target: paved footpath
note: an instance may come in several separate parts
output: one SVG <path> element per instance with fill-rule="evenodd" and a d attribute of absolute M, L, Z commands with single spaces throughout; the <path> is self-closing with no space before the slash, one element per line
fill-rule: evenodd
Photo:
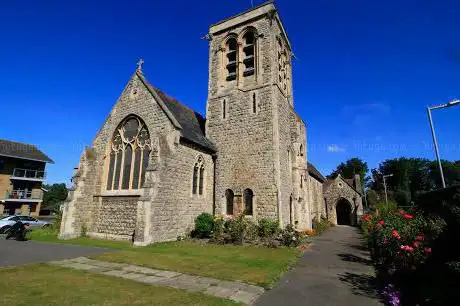
<path fill-rule="evenodd" d="M 111 252 L 116 252 L 116 250 L 105 249 L 103 248 L 88 247 L 73 245 L 59 244 L 45 243 L 30 241 L 25 241 L 5 240 L 4 236 L 0 236 L 0 267 L 37 263 L 55 260 L 59 260 L 81 256 L 88 256 Z"/>
<path fill-rule="evenodd" d="M 379 299 L 374 286 L 374 272 L 367 249 L 363 245 L 362 235 L 357 228 L 345 226 L 337 226 L 330 229 L 317 238 L 292 270 L 285 274 L 280 283 L 273 289 L 261 296 L 255 305 L 319 305 L 323 306 L 330 305 L 382 305 Z"/>
<path fill-rule="evenodd" d="M 253 304 L 264 291 L 264 289 L 260 287 L 239 282 L 225 281 L 185 274 L 171 271 L 159 270 L 133 265 L 107 262 L 89 259 L 85 257 L 50 262 L 50 264 L 107 275 L 109 276 L 118 277 L 149 284 L 177 288 L 193 292 L 202 292 L 206 294 L 228 299 L 246 304 Z"/>

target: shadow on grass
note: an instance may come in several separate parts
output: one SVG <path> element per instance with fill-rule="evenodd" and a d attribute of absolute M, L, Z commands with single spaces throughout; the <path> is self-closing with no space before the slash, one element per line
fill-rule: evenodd
<path fill-rule="evenodd" d="M 351 288 L 351 290 L 354 295 L 359 295 L 364 296 L 382 301 L 382 297 L 379 293 L 378 287 L 379 288 L 377 280 L 374 276 L 366 274 L 359 274 L 347 272 L 338 275 L 341 282 L 348 284 Z"/>
<path fill-rule="evenodd" d="M 346 253 L 341 253 L 336 255 L 341 258 L 343 261 L 350 262 L 359 263 L 365 265 L 372 265 L 372 261 L 368 259 L 352 254 Z"/>

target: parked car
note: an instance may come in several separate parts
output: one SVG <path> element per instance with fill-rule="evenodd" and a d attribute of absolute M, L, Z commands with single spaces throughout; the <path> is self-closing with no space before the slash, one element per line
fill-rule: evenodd
<path fill-rule="evenodd" d="M 20 221 L 24 224 L 28 224 L 30 227 L 30 229 L 46 227 L 52 225 L 48 222 L 39 220 L 35 218 L 28 216 L 17 215 L 14 215 L 10 216 L 4 217 L 0 219 L 0 234 L 2 234 L 6 232 L 13 225 L 18 221 Z"/>

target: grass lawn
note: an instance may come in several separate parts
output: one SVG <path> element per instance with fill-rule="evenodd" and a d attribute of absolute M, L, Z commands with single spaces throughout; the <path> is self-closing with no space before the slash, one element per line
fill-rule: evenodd
<path fill-rule="evenodd" d="M 46 242 L 50 243 L 71 244 L 87 246 L 93 247 L 97 247 L 117 249 L 133 249 L 132 243 L 127 241 L 115 241 L 95 239 L 84 237 L 74 239 L 66 240 L 62 240 L 58 239 L 58 232 L 53 229 L 48 229 L 38 229 L 31 231 L 28 235 L 28 239 L 35 241 Z"/>
<path fill-rule="evenodd" d="M 46 232 L 36 231 L 32 233 L 32 240 L 51 242 L 67 243 L 118 249 L 118 252 L 104 254 L 91 257 L 96 259 L 113 262 L 134 264 L 159 269 L 168 270 L 227 280 L 238 280 L 269 288 L 278 281 L 280 277 L 297 259 L 300 252 L 296 249 L 288 248 L 271 248 L 248 246 L 218 245 L 200 243 L 191 241 L 160 243 L 145 247 L 134 247 L 128 242 L 120 242 L 83 238 L 62 241 L 57 239 L 55 235 L 46 235 Z"/>
<path fill-rule="evenodd" d="M 124 250 L 119 252 L 99 255 L 92 257 L 100 260 L 146 266 L 147 267 L 181 272 L 219 279 L 232 280 L 238 280 L 262 286 L 268 288 L 275 283 L 291 264 L 295 262 L 299 253 L 296 249 L 282 248 L 277 249 L 249 246 L 245 247 L 239 246 L 206 244 L 188 241 L 161 243 L 139 249 Z"/>
<path fill-rule="evenodd" d="M 0 269 L 0 293 L 2 305 L 169 305 L 238 305 L 231 301 L 210 296 L 200 293 L 191 293 L 177 289 L 162 287 L 158 287 L 133 281 L 64 268 L 42 264 Z"/>

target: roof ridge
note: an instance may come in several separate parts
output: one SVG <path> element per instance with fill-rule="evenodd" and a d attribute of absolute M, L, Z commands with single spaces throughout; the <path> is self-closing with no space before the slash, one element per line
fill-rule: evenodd
<path fill-rule="evenodd" d="M 169 95 L 160 89 L 152 85 L 145 77 L 141 71 L 136 71 L 136 74 L 140 80 L 150 93 L 154 99 L 175 127 L 180 130 L 181 135 L 183 138 L 211 151 L 215 152 L 216 150 L 214 146 L 206 136 L 201 122 L 206 119 L 202 115 L 183 103 L 177 99 Z"/>
<path fill-rule="evenodd" d="M 168 98 L 169 98 L 176 102 L 180 104 L 189 110 L 195 113 L 196 113 L 200 114 L 193 109 L 179 100 L 173 96 L 167 93 L 161 89 L 152 85 L 151 85 L 153 89 L 159 91 Z"/>
<path fill-rule="evenodd" d="M 2 138 L 0 138 L 0 141 L 4 141 L 12 143 L 20 144 L 23 145 L 32 146 L 36 148 L 38 148 L 37 145 L 33 144 L 27 143 L 16 141 L 11 140 Z"/>
<path fill-rule="evenodd" d="M 43 152 L 34 144 L 29 144 L 10 140 L 6 139 L 0 139 L 0 156 L 3 156 L 28 160 L 32 160 L 50 163 L 54 163 L 52 159 L 50 158 Z"/>

